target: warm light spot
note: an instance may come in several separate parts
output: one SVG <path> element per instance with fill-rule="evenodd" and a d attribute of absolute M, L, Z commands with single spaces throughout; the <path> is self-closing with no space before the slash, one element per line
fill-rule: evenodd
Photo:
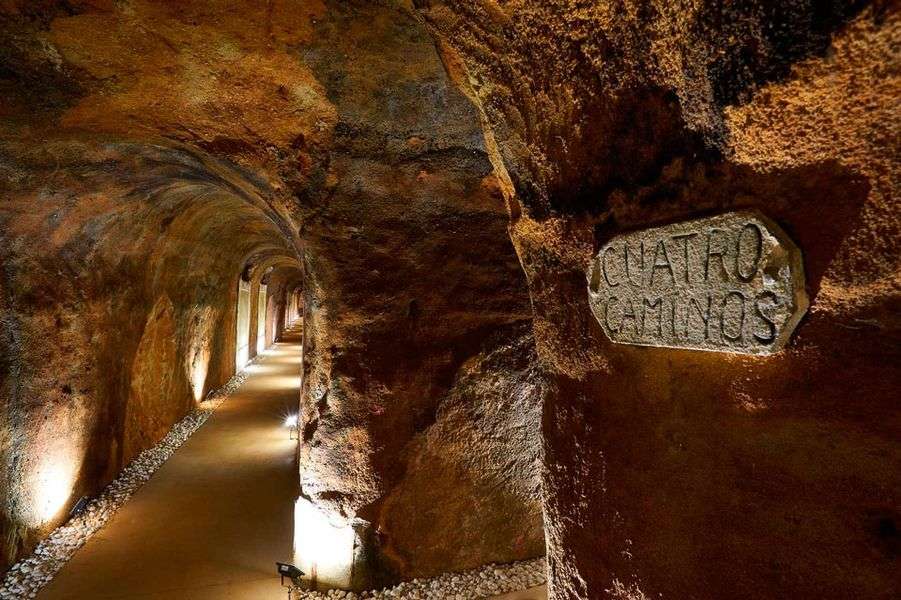
<path fill-rule="evenodd" d="M 25 472 L 23 480 L 26 502 L 26 513 L 23 520 L 30 525 L 39 526 L 55 520 L 63 515 L 73 493 L 73 489 L 81 467 L 83 456 L 82 440 L 71 431 L 71 424 L 77 420 L 76 411 L 63 409 L 50 414 L 34 437 L 28 451 L 32 458 L 32 466 Z"/>
<path fill-rule="evenodd" d="M 298 422 L 298 420 L 297 415 L 288 415 L 285 420 L 285 426 L 288 427 L 296 427 Z"/>
<path fill-rule="evenodd" d="M 236 365 L 236 372 L 242 372 L 249 359 L 250 308 L 250 283 L 239 279 L 239 285 L 237 309 L 236 322 L 236 353 L 235 357 Z"/>
<path fill-rule="evenodd" d="M 211 324 L 216 321 L 213 308 L 206 306 L 192 308 L 187 331 L 187 338 L 189 342 L 186 366 L 186 375 L 191 387 L 193 399 L 198 403 L 203 400 L 211 355 L 212 338 L 214 333 L 211 329 Z"/>
<path fill-rule="evenodd" d="M 286 389 L 299 389 L 301 382 L 301 377 L 299 376 L 283 376 L 275 377 L 275 376 L 268 378 L 273 388 Z"/>
<path fill-rule="evenodd" d="M 199 402 L 203 396 L 209 364 L 210 350 L 208 346 L 197 349 L 192 361 L 191 366 L 190 380 L 195 402 Z"/>
<path fill-rule="evenodd" d="M 321 588 L 349 587 L 355 547 L 355 531 L 345 523 L 331 522 L 327 514 L 301 496 L 295 504 L 295 529 L 294 544 L 295 564 L 306 574 L 304 578 L 314 582 Z"/>
<path fill-rule="evenodd" d="M 762 413 L 768 409 L 768 405 L 763 399 L 755 398 L 744 392 L 736 392 L 735 395 L 739 405 L 744 411 L 750 414 Z"/>
<path fill-rule="evenodd" d="M 40 517 L 42 523 L 54 519 L 64 508 L 71 495 L 74 475 L 71 463 L 63 459 L 54 463 L 42 465 L 35 477 L 35 508 Z"/>
<path fill-rule="evenodd" d="M 267 286 L 260 284 L 258 295 L 257 328 L 257 347 L 256 345 L 257 354 L 262 354 L 266 347 L 265 339 L 266 329 L 267 294 Z"/>
<path fill-rule="evenodd" d="M 236 353 L 236 371 L 241 372 L 245 370 L 245 366 L 249 359 L 249 351 L 247 346 L 242 346 Z"/>

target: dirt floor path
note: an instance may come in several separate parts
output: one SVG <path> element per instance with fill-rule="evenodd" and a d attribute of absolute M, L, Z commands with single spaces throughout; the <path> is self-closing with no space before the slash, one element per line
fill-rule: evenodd
<path fill-rule="evenodd" d="M 261 599 L 282 597 L 274 561 L 292 562 L 293 512 L 298 480 L 295 464 L 296 441 L 291 441 L 283 424 L 288 408 L 297 406 L 301 364 L 300 337 L 294 332 L 272 347 L 258 363 L 250 367 L 247 381 L 208 420 L 74 557 L 38 596 L 42 600 L 89 600 L 131 598 L 151 600 Z"/>

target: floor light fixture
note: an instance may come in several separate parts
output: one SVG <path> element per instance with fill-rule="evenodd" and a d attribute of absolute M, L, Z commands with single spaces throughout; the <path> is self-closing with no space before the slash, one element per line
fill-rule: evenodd
<path fill-rule="evenodd" d="M 277 570 L 281 580 L 280 583 L 282 587 L 287 587 L 288 589 L 288 598 L 291 599 L 294 586 L 300 586 L 300 579 L 304 574 L 301 570 L 294 565 L 288 563 L 276 562 Z M 285 586 L 285 578 L 287 578 L 291 581 L 291 585 Z"/>
<path fill-rule="evenodd" d="M 289 428 L 289 439 L 294 440 L 299 439 L 298 430 L 298 418 L 296 414 L 292 414 L 287 416 L 285 420 L 285 426 Z"/>

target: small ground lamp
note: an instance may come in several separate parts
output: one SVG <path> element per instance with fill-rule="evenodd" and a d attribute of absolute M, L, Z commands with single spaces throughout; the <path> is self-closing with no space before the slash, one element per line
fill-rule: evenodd
<path fill-rule="evenodd" d="M 89 503 L 89 498 L 86 496 L 82 496 L 74 505 L 69 514 L 71 518 L 80 514 L 85 510 Z"/>
<path fill-rule="evenodd" d="M 293 415 L 288 415 L 285 419 L 285 425 L 289 430 L 289 439 L 294 440 L 299 439 L 298 430 L 298 418 L 296 414 L 291 414 Z"/>
<path fill-rule="evenodd" d="M 281 587 L 288 587 L 288 598 L 290 600 L 294 586 L 300 586 L 300 579 L 304 574 L 300 569 L 293 565 L 288 563 L 276 562 L 277 570 L 281 580 Z M 286 577 L 291 581 L 292 585 L 286 586 L 284 582 Z"/>

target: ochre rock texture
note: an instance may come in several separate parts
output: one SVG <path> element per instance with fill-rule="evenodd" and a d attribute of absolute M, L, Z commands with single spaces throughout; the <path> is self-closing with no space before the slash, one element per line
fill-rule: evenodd
<path fill-rule="evenodd" d="M 897 596 L 901 481 L 901 419 L 899 415 L 899 259 L 898 180 L 901 16 L 893 2 L 718 2 L 519 2 L 418 0 L 414 3 L 438 40 L 448 72 L 479 107 L 489 153 L 510 208 L 512 238 L 527 278 L 533 307 L 536 349 L 550 389 L 543 410 L 544 511 L 552 598 L 889 598 Z M 802 251 L 811 307 L 784 351 L 768 357 L 620 345 L 609 342 L 588 306 L 586 268 L 602 246 L 619 233 L 738 209 L 756 209 L 780 225 Z"/>
<path fill-rule="evenodd" d="M 532 362 L 531 311 L 525 278 L 509 237 L 501 179 L 494 172 L 474 103 L 453 83 L 425 26 L 408 5 L 370 2 L 96 1 L 0 2 L 0 349 L 2 562 L 14 561 L 62 519 L 79 496 L 93 494 L 205 395 L 234 374 L 239 279 L 250 289 L 248 356 L 257 352 L 257 290 L 267 285 L 266 344 L 279 336 L 287 312 L 301 309 L 305 317 L 304 385 L 299 403 L 303 436 L 300 455 L 300 493 L 358 529 L 366 546 L 356 585 L 383 582 L 543 554 L 543 534 L 535 477 L 542 381 Z M 414 532 L 404 518 L 440 488 L 447 494 L 447 510 L 433 527 Z M 492 440 L 472 423 L 468 433 L 479 453 L 456 442 L 446 422 L 475 414 L 510 439 Z M 420 489 L 431 470 L 451 477 L 435 489 Z M 464 499 L 484 481 L 495 487 L 481 490 L 475 506 Z M 497 529 L 502 513 L 518 517 Z"/>
<path fill-rule="evenodd" d="M 540 436 L 541 406 L 544 388 L 536 371 L 537 362 L 530 331 L 520 328 L 498 333 L 485 343 L 486 350 L 464 362 L 438 409 L 433 423 L 410 443 L 405 453 L 410 457 L 404 478 L 388 495 L 381 506 L 383 530 L 390 540 L 391 559 L 416 575 L 427 572 L 423 565 L 452 565 L 459 570 L 474 568 L 481 557 L 492 554 L 496 562 L 509 562 L 519 557 L 544 554 L 544 533 L 541 525 L 540 462 L 541 444 Z"/>
<path fill-rule="evenodd" d="M 888 598 L 896 596 L 901 508 L 901 421 L 897 403 L 899 348 L 898 96 L 901 17 L 891 2 L 712 2 L 420 0 L 409 1 L 11 1 L 0 3 L 0 554 L 5 564 L 31 549 L 83 494 L 91 495 L 235 370 L 238 281 L 250 289 L 248 356 L 257 353 L 259 287 L 267 288 L 265 346 L 300 309 L 304 317 L 304 378 L 301 396 L 300 492 L 332 517 L 354 527 L 363 545 L 353 586 L 366 586 L 540 554 L 547 540 L 553 598 Z M 593 256 L 618 234 L 742 209 L 756 210 L 779 226 L 802 252 L 810 308 L 783 350 L 769 357 L 612 344 L 590 310 L 586 272 Z"/>
<path fill-rule="evenodd" d="M 530 313 L 525 281 L 506 230 L 508 220 L 498 182 L 487 156 L 474 105 L 451 83 L 427 31 L 409 15 L 374 5 L 333 2 L 315 25 L 314 41 L 301 52 L 335 108 L 334 138 L 327 159 L 316 160 L 307 185 L 298 190 L 305 273 L 305 375 L 302 408 L 301 482 L 304 494 L 357 526 L 374 564 L 357 572 L 381 584 L 380 574 L 408 577 L 432 575 L 501 559 L 522 558 L 543 553 L 534 543 L 517 546 L 514 538 L 542 535 L 538 513 L 515 497 L 498 495 L 478 509 L 448 506 L 448 517 L 424 529 L 410 529 L 407 518 L 426 499 L 409 490 L 387 506 L 383 501 L 406 482 L 408 467 L 439 470 L 449 463 L 464 465 L 469 458 L 461 447 L 440 457 L 417 457 L 425 450 L 420 439 L 434 423 L 443 400 L 466 361 L 483 351 L 484 340 L 494 332 L 528 322 Z M 420 548 L 463 546 L 472 538 L 467 527 L 481 527 L 483 543 L 455 552 L 418 552 Z M 512 528 L 497 530 L 490 526 L 498 511 L 529 515 Z M 503 394 L 484 391 L 464 400 L 481 406 L 508 402 Z M 508 414 L 517 423 L 521 415 Z"/>

